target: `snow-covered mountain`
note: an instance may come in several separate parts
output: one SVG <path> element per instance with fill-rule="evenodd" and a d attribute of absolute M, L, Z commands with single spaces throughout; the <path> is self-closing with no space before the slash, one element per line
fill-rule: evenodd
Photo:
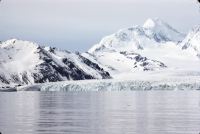
<path fill-rule="evenodd" d="M 92 62 L 78 53 L 73 53 L 66 51 L 62 51 L 55 48 L 38 46 L 38 44 L 26 41 L 16 40 L 18 39 L 13 39 L 1 43 L 0 46 L 0 85 L 20 85 L 38 83 L 51 82 L 67 80 L 73 80 L 96 79 L 103 79 L 110 78 L 109 73 L 105 71 L 96 64 Z"/>
<path fill-rule="evenodd" d="M 182 41 L 185 36 L 185 35 L 179 32 L 170 26 L 166 23 L 158 19 L 148 19 L 144 24 L 143 26 L 135 26 L 133 27 L 120 30 L 117 32 L 102 39 L 98 44 L 93 46 L 88 52 L 92 54 L 93 53 L 100 51 L 131 51 L 140 49 L 141 50 L 145 48 L 150 48 L 155 47 L 163 43 L 168 42 L 177 42 Z"/>
<path fill-rule="evenodd" d="M 191 50 L 182 50 L 190 47 L 195 50 L 199 52 L 200 44 L 198 43 L 200 39 L 199 34 L 199 29 L 197 28 L 192 32 L 185 38 L 186 35 L 179 32 L 166 23 L 161 20 L 157 19 L 149 19 L 141 26 L 136 26 L 120 30 L 117 32 L 102 39 L 99 43 L 95 45 L 85 53 L 81 54 L 85 57 L 98 64 L 107 71 L 115 78 L 116 78 L 122 74 L 124 74 L 122 78 L 126 77 L 130 73 L 132 78 L 134 76 L 131 74 L 136 74 L 142 71 L 159 71 L 178 72 L 178 74 L 183 73 L 194 71 L 198 71 L 200 67 L 200 63 L 199 59 L 194 52 L 191 52 Z M 134 77 L 142 77 L 138 75 Z"/>

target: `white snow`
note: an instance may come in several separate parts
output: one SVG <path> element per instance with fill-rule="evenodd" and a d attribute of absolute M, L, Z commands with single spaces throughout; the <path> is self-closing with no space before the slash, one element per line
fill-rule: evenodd
<path fill-rule="evenodd" d="M 184 50 L 190 51 L 191 53 L 196 55 L 199 56 L 200 56 L 200 26 L 197 26 L 191 30 L 186 37 L 182 42 L 182 43 L 179 44 L 182 48 Z"/>

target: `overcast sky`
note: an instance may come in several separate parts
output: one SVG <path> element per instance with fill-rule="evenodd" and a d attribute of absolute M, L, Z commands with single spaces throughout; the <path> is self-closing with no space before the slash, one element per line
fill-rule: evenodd
<path fill-rule="evenodd" d="M 134 25 L 141 25 L 149 18 L 160 18 L 178 30 L 185 33 L 194 26 L 200 24 L 200 12 L 197 5 L 196 0 L 3 0 L 0 4 L 0 40 L 6 40 L 11 38 L 15 38 L 37 42 L 42 45 L 48 45 L 73 51 L 77 50 L 80 51 L 85 51 L 91 47 L 92 45 L 97 43 L 105 36 L 113 33 L 122 28 L 130 27 Z"/>

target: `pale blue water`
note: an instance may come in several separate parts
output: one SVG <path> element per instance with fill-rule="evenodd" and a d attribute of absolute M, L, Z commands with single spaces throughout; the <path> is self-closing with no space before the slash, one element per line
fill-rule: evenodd
<path fill-rule="evenodd" d="M 0 131 L 4 134 L 200 134 L 200 92 L 196 91 L 138 91 L 136 92 L 24 92 L 0 93 Z"/>

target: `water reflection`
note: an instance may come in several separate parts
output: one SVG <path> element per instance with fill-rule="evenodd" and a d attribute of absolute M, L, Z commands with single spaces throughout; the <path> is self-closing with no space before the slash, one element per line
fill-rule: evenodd
<path fill-rule="evenodd" d="M 153 91 L 147 92 L 141 91 L 143 92 L 27 92 L 5 93 L 0 93 L 0 131 L 6 134 L 30 134 L 34 133 L 41 134 L 93 134 L 169 134 L 198 134 L 200 131 L 200 108 L 199 104 L 200 100 L 200 94 L 196 91 Z"/>

